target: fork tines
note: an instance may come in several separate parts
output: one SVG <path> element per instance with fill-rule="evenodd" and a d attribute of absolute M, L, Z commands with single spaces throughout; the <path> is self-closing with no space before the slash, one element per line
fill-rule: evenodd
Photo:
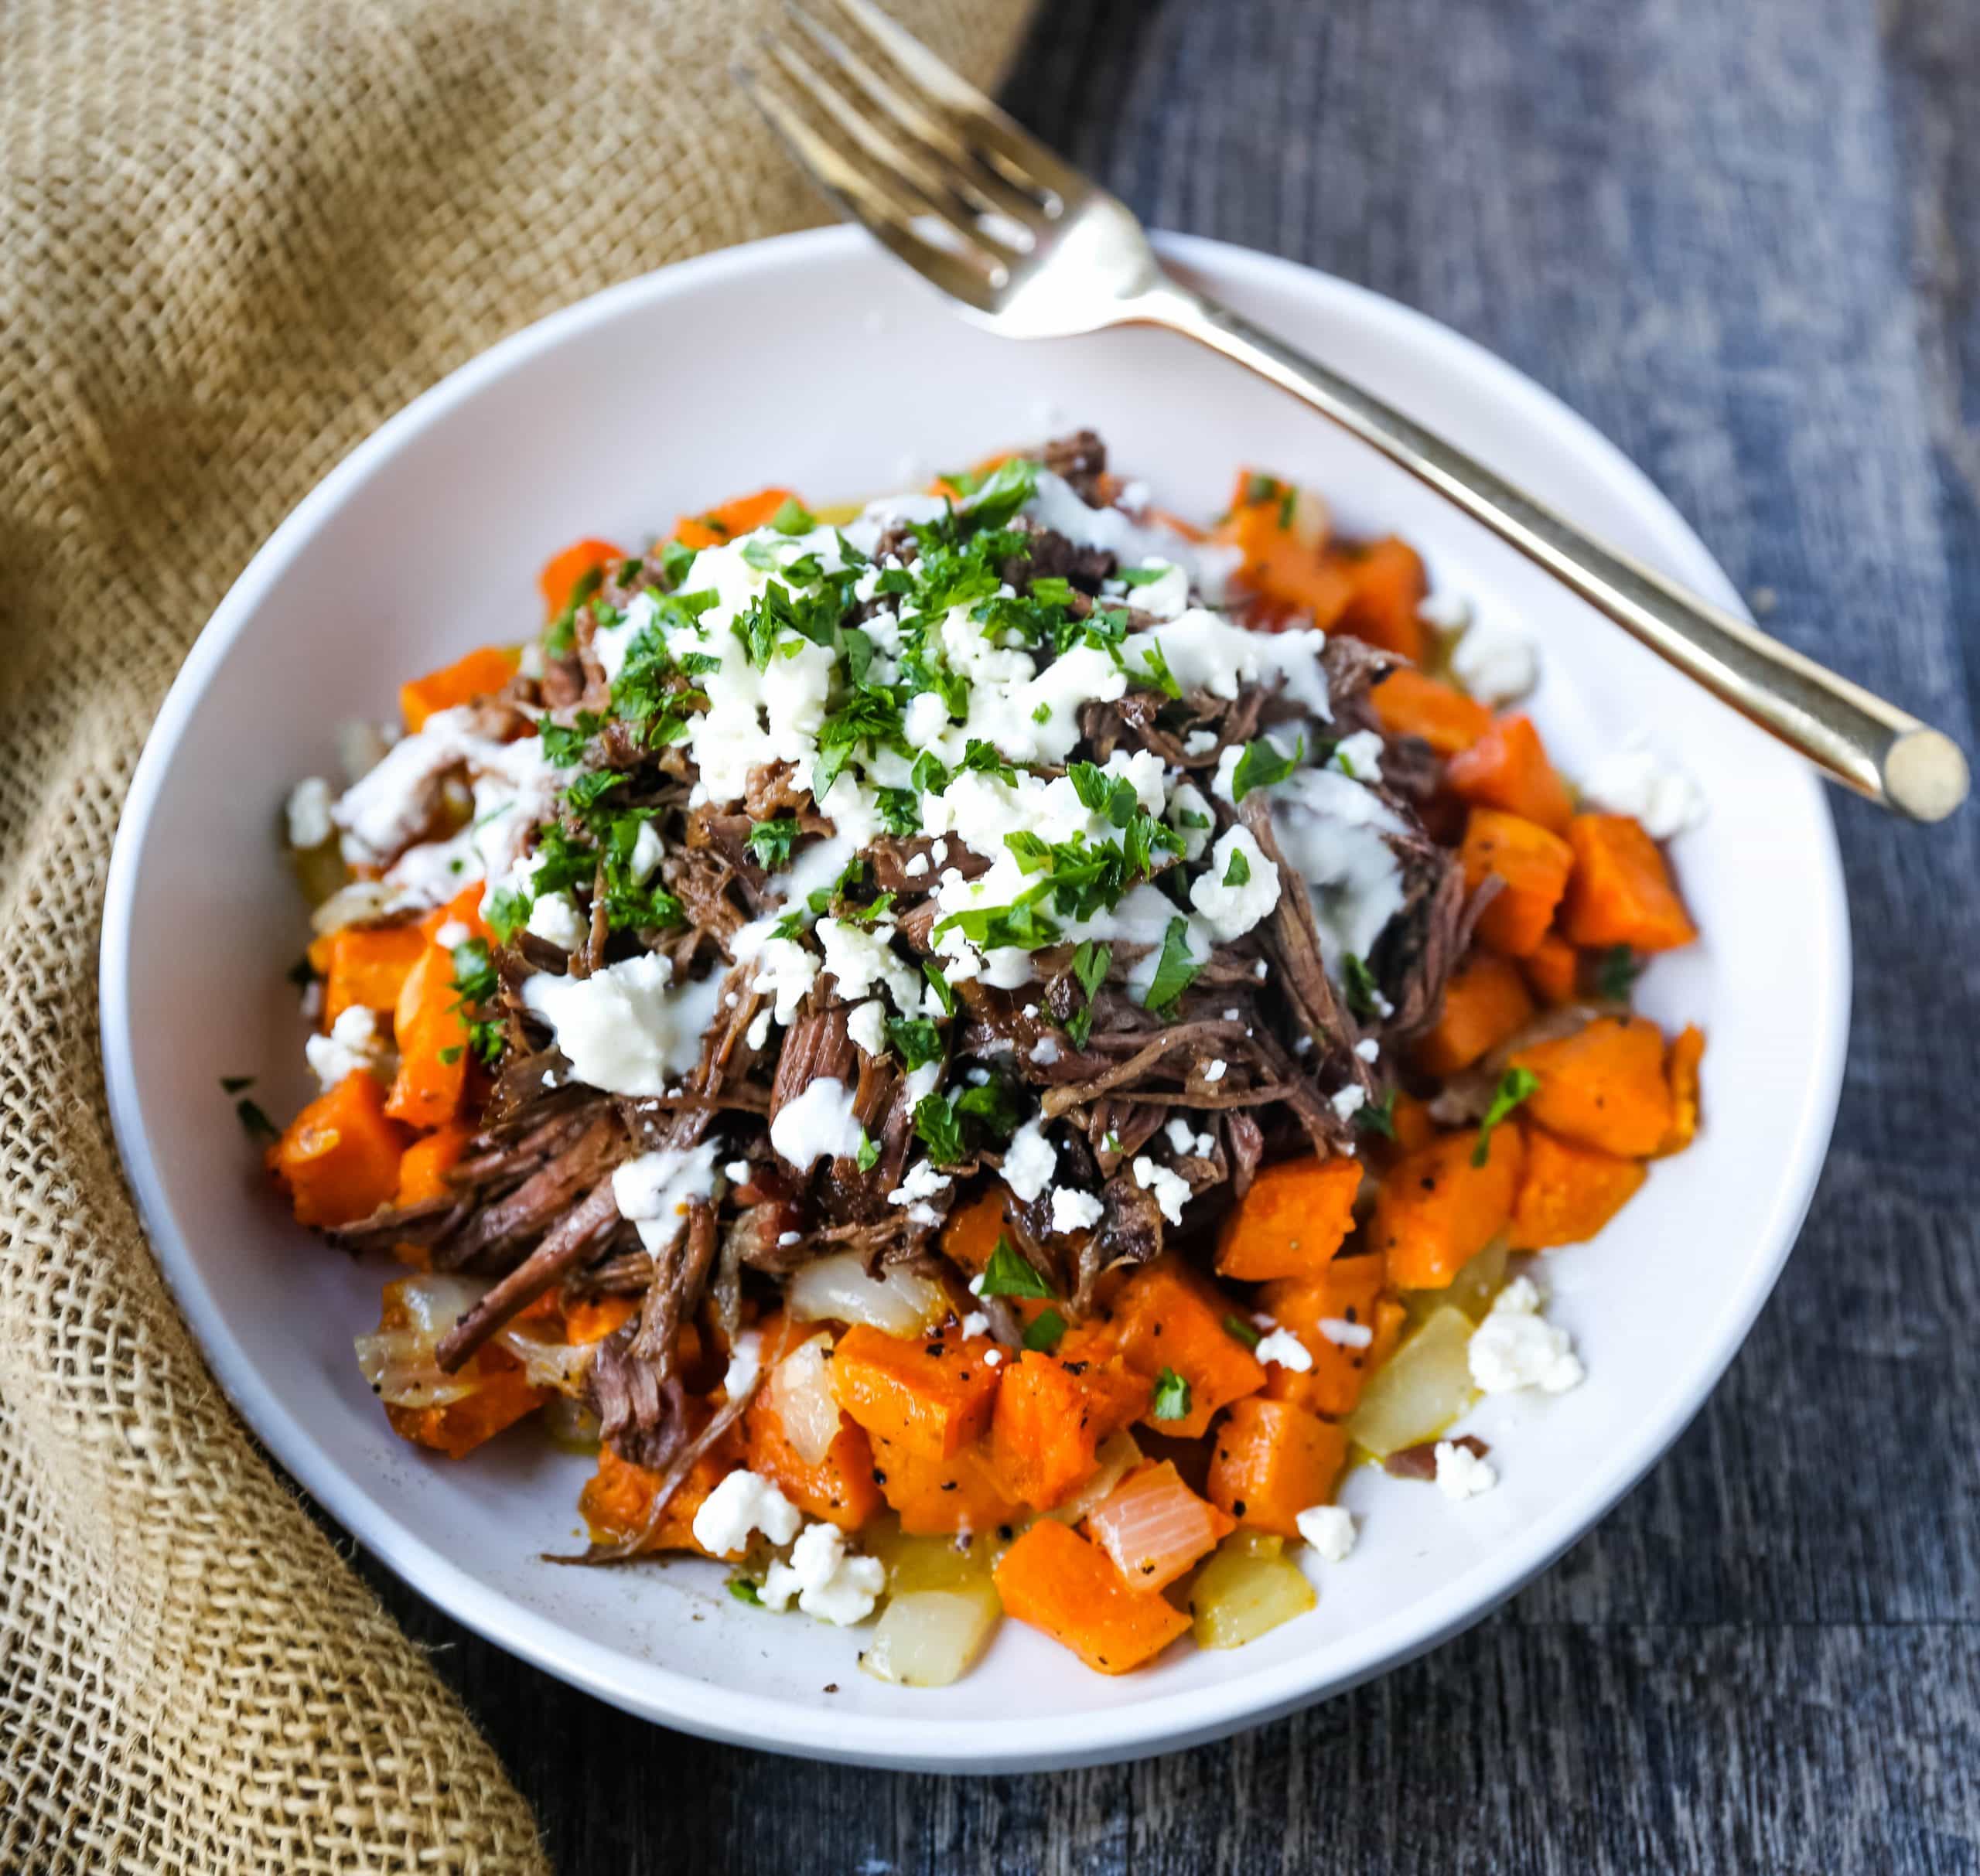
<path fill-rule="evenodd" d="M 1090 186 L 868 0 L 827 0 L 817 9 L 790 2 L 788 29 L 762 36 L 756 60 L 737 64 L 734 75 L 795 158 L 832 200 L 907 263 L 964 302 L 985 309 L 1011 281 L 1013 267 L 1045 246 L 1070 201 Z"/>

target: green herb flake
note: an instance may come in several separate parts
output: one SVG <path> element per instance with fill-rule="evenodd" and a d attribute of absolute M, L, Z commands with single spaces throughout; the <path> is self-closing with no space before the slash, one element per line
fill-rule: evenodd
<path fill-rule="evenodd" d="M 780 817 L 753 824 L 746 841 L 753 856 L 766 871 L 779 871 L 789 866 L 793 846 L 801 830 L 795 817 Z"/>
<path fill-rule="evenodd" d="M 1165 578 L 1171 569 L 1168 564 L 1149 567 L 1118 568 L 1111 577 L 1130 588 L 1138 588 L 1152 584 Z"/>
<path fill-rule="evenodd" d="M 1233 843 L 1222 884 L 1227 887 L 1241 887 L 1249 883 L 1251 875 L 1249 863 L 1244 853 Z"/>
<path fill-rule="evenodd" d="M 1223 1321 L 1223 1326 L 1227 1333 L 1248 1349 L 1255 1350 L 1261 1339 L 1260 1333 L 1254 1326 L 1235 1314 L 1227 1315 Z"/>
<path fill-rule="evenodd" d="M 1395 1138 L 1394 1110 L 1398 1090 L 1391 1087 L 1379 1102 L 1368 1102 L 1356 1110 L 1354 1118 L 1357 1126 L 1364 1131 L 1391 1140 Z"/>
<path fill-rule="evenodd" d="M 235 1103 L 235 1110 L 239 1123 L 251 1141 L 274 1141 L 280 1138 L 279 1131 L 261 1107 L 251 1098 L 243 1097 Z"/>
<path fill-rule="evenodd" d="M 1063 1315 L 1055 1308 L 1048 1308 L 1040 1314 L 1023 1331 L 1021 1344 L 1026 1351 L 1049 1354 L 1057 1349 L 1065 1334 L 1068 1325 Z"/>
<path fill-rule="evenodd" d="M 870 1172 L 878 1161 L 880 1155 L 880 1148 L 862 1127 L 855 1156 L 857 1166 L 862 1172 Z"/>
<path fill-rule="evenodd" d="M 1021 1297 L 1051 1300 L 1054 1293 L 1036 1268 L 1013 1247 L 1007 1237 L 1000 1235 L 976 1290 L 978 1294 L 985 1297 Z"/>
<path fill-rule="evenodd" d="M 937 1166 L 958 1163 L 966 1156 L 961 1125 L 952 1100 L 938 1091 L 923 1097 L 917 1103 L 913 1115 L 913 1131 L 927 1148 L 931 1161 Z"/>
<path fill-rule="evenodd" d="M 1599 995 L 1606 1001 L 1627 1001 L 1630 995 L 1634 983 L 1641 970 L 1629 945 L 1619 943 L 1603 951 L 1597 970 L 1596 985 Z"/>
<path fill-rule="evenodd" d="M 1537 1091 L 1540 1085 L 1538 1076 L 1522 1066 L 1509 1067 L 1501 1076 L 1480 1126 L 1470 1161 L 1474 1168 L 1483 1168 L 1488 1161 L 1491 1136 L 1496 1128 L 1518 1107 Z"/>
<path fill-rule="evenodd" d="M 1372 972 L 1364 959 L 1357 954 L 1347 952 L 1342 957 L 1342 974 L 1347 1000 L 1351 1013 L 1359 1018 L 1370 1018 L 1379 1014 L 1384 999 Z"/>
<path fill-rule="evenodd" d="M 727 1592 L 737 1601 L 753 1606 L 762 1606 L 762 1599 L 758 1586 L 749 1579 L 739 1576 L 729 1578 L 726 1584 Z"/>
<path fill-rule="evenodd" d="M 219 1078 L 219 1084 L 224 1092 L 230 1096 L 237 1095 L 254 1085 L 257 1077 L 252 1076 L 224 1076 Z"/>
<path fill-rule="evenodd" d="M 900 1055 L 910 1071 L 943 1058 L 944 1046 L 940 1033 L 934 1022 L 927 1020 L 887 1018 L 885 1027 L 889 1042 Z"/>
<path fill-rule="evenodd" d="M 1187 940 L 1188 922 L 1179 916 L 1169 921 L 1156 969 L 1145 998 L 1145 1008 L 1159 1015 L 1173 1008 L 1203 968 L 1191 956 Z"/>
<path fill-rule="evenodd" d="M 956 1013 L 957 999 L 941 966 L 932 960 L 923 960 L 923 971 L 945 1014 L 951 1017 Z"/>
<path fill-rule="evenodd" d="M 1271 786 L 1284 781 L 1304 762 L 1305 742 L 1302 736 L 1291 756 L 1285 756 L 1268 738 L 1261 738 L 1248 744 L 1232 771 L 1231 790 L 1233 802 L 1241 801 L 1252 790 Z"/>
<path fill-rule="evenodd" d="M 1153 1420 L 1172 1421 L 1186 1419 L 1191 1410 L 1191 1390 L 1188 1380 L 1172 1368 L 1164 1367 L 1157 1379 L 1150 1414 Z"/>

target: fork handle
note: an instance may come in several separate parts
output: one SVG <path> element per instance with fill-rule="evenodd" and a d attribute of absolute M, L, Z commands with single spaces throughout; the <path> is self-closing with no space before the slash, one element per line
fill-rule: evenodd
<path fill-rule="evenodd" d="M 1352 381 L 1166 276 L 1125 309 L 1132 322 L 1158 325 L 1199 341 L 1298 397 L 1422 481 L 1550 573 L 1664 659 L 1841 783 L 1887 809 L 1925 823 L 1943 820 L 1967 797 L 1969 768 L 1960 748 L 1948 736 L 1580 530 L 1465 453 Z"/>

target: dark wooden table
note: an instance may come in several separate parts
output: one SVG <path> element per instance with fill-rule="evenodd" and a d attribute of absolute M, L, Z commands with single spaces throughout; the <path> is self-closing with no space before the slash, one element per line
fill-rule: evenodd
<path fill-rule="evenodd" d="M 951 1780 L 845 1770 L 715 1747 L 630 1720 L 480 1643 L 372 1568 L 380 1591 L 461 1691 L 540 1813 L 561 1871 L 1980 1871 L 1980 813 L 1928 834 L 1838 801 L 1858 950 L 1850 1077 L 1821 1195 L 1789 1270 L 1732 1371 L 1674 1452 L 1594 1535 L 1504 1611 L 1432 1656 L 1309 1713 L 1197 1752 L 1084 1773 Z M 1470 334 L 1566 398 L 1651 473 L 1781 634 L 1972 740 L 1980 654 L 1980 3 L 1944 0 L 1050 0 L 1007 92 L 1013 108 L 1155 220 L 1296 258 L 1393 295 Z"/>

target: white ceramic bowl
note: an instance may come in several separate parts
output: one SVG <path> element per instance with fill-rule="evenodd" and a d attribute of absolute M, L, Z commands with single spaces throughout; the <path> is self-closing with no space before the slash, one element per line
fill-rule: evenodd
<path fill-rule="evenodd" d="M 719 253 L 604 292 L 497 345 L 398 415 L 337 469 L 267 543 L 206 628 L 166 701 L 134 779 L 110 874 L 101 963 L 103 1045 L 117 1135 L 162 1266 L 224 1388 L 276 1457 L 360 1541 L 435 1604 L 504 1647 L 628 1710 L 703 1735 L 826 1758 L 933 1770 L 1017 1770 L 1115 1760 L 1214 1737 L 1343 1689 L 1461 1630 L 1557 1557 L 1627 1491 L 1683 1427 L 1731 1359 L 1780 1271 L 1811 1196 L 1837 1103 L 1849 1004 L 1846 920 L 1830 817 L 1808 772 L 1439 502 L 1299 407 L 1177 339 L 1148 333 L 1019 346 L 971 329 L 852 232 L 835 229 Z M 306 1096 L 295 994 L 282 974 L 306 938 L 305 916 L 274 844 L 279 802 L 298 776 L 332 772 L 340 721 L 390 716 L 400 678 L 534 626 L 539 563 L 581 534 L 640 540 L 683 511 L 773 479 L 835 502 L 1082 422 L 1101 429 L 1121 466 L 1185 513 L 1219 509 L 1237 463 L 1268 466 L 1326 491 L 1348 526 L 1400 532 L 1425 550 L 1435 578 L 1541 640 L 1547 673 L 1533 709 L 1568 772 L 1643 726 L 1704 786 L 1712 814 L 1676 850 L 1704 942 L 1648 972 L 1640 1001 L 1658 1019 L 1705 1025 L 1705 1131 L 1594 1245 L 1552 1255 L 1548 1276 L 1589 1371 L 1584 1387 L 1545 1404 L 1500 1397 L 1477 1416 L 1502 1473 L 1497 1491 L 1468 1503 L 1365 1472 L 1344 1492 L 1363 1526 L 1354 1557 L 1320 1571 L 1317 1610 L 1244 1650 L 1180 1651 L 1152 1671 L 1105 1679 L 1013 1622 L 971 1676 L 940 1692 L 903 1691 L 857 1670 L 862 1635 L 736 1605 L 710 1564 L 572 1571 L 540 1560 L 575 1543 L 582 1461 L 517 1436 L 456 1465 L 396 1439 L 357 1373 L 350 1337 L 373 1324 L 381 1278 L 296 1230 L 255 1168 L 216 1080 L 249 1072 L 278 1116 Z M 1732 606 L 1739 596 L 1673 510 L 1617 452 L 1546 394 L 1466 342 L 1398 305 L 1292 264 L 1198 240 L 1168 239 L 1165 253 L 1243 312 L 1344 368 L 1620 544 Z"/>

